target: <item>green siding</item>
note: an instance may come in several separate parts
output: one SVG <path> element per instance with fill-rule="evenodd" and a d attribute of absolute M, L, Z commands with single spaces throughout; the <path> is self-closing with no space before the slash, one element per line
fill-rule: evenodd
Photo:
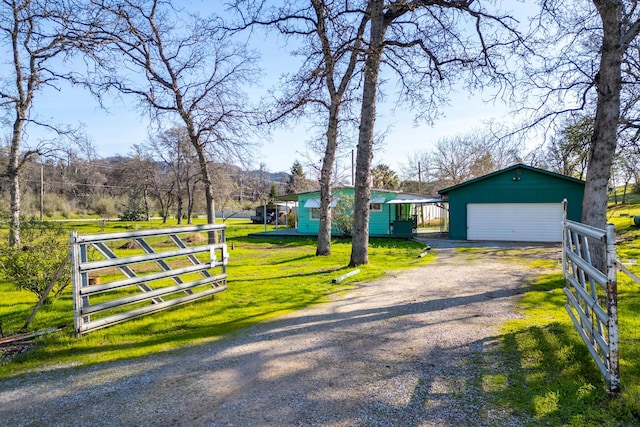
<path fill-rule="evenodd" d="M 390 223 L 390 213 L 391 205 L 384 203 L 381 205 L 382 212 L 370 211 L 369 228 L 369 232 L 371 236 L 383 236 L 389 235 Z M 395 198 L 395 193 L 385 193 L 376 191 L 371 193 L 371 199 L 380 198 L 384 198 L 385 202 Z"/>
<path fill-rule="evenodd" d="M 467 240 L 467 204 L 472 203 L 561 203 L 564 199 L 568 199 L 568 218 L 575 221 L 580 221 L 582 214 L 582 201 L 585 183 L 526 168 L 509 168 L 503 172 L 495 174 L 467 185 L 462 185 L 452 189 L 448 194 L 448 198 L 450 214 L 449 238 L 456 240 Z"/>
<path fill-rule="evenodd" d="M 317 191 L 298 195 L 298 232 L 301 234 L 317 235 L 319 230 L 319 220 L 311 220 L 311 209 L 303 207 L 309 199 L 320 200 L 320 193 Z M 390 218 L 394 218 L 395 212 L 395 206 L 392 205 L 382 204 L 382 211 L 378 212 L 374 211 L 370 212 L 369 229 L 370 236 L 384 236 L 389 235 Z M 387 202 L 395 198 L 395 193 L 388 193 L 376 191 L 371 194 L 371 198 L 384 197 Z M 333 197 L 339 198 L 341 194 L 350 194 L 352 197 L 354 193 L 354 188 L 341 188 L 333 191 Z M 331 233 L 338 234 L 335 230 Z"/>
<path fill-rule="evenodd" d="M 317 235 L 319 230 L 319 220 L 311 220 L 311 214 L 310 209 L 304 207 L 305 203 L 310 199 L 319 199 L 320 195 L 318 191 L 317 193 L 306 193 L 299 196 L 298 201 L 298 232 L 301 234 L 306 234 Z"/>

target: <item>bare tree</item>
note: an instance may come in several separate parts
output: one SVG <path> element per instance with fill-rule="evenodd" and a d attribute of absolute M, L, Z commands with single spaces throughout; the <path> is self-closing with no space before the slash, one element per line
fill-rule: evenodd
<path fill-rule="evenodd" d="M 264 2 L 236 2 L 251 13 L 252 19 L 242 26 L 262 25 L 276 28 L 281 34 L 302 39 L 303 47 L 296 51 L 296 55 L 303 57 L 303 66 L 284 85 L 283 95 L 278 97 L 276 112 L 267 120 L 272 122 L 304 115 L 308 117 L 322 117 L 321 123 L 324 130 L 324 142 L 319 150 L 323 153 L 320 170 L 320 220 L 316 255 L 330 255 L 332 222 L 331 205 L 331 189 L 335 179 L 334 171 L 341 130 L 349 120 L 353 94 L 352 80 L 358 70 L 358 61 L 368 18 L 357 6 L 350 4 L 359 2 L 327 0 L 310 0 L 304 3 L 278 2 L 266 13 L 270 16 L 265 19 L 261 17 L 267 8 Z"/>
<path fill-rule="evenodd" d="M 238 206 L 242 205 L 242 172 L 240 168 L 232 165 L 217 163 L 208 164 L 209 172 L 216 183 L 218 183 L 214 191 L 214 196 L 218 202 L 219 210 L 223 213 L 223 217 L 226 217 L 225 213 L 234 212 Z"/>
<path fill-rule="evenodd" d="M 552 138 L 545 152 L 544 158 L 545 166 L 551 171 L 581 179 L 583 179 L 587 169 L 588 156 L 593 128 L 593 117 L 580 117 L 573 120 L 563 128 L 558 136 Z"/>
<path fill-rule="evenodd" d="M 223 30 L 219 20 L 186 13 L 173 7 L 169 1 L 155 0 L 126 0 L 122 1 L 94 0 L 101 25 L 100 30 L 95 33 L 93 52 L 103 70 L 100 80 L 92 82 L 96 91 L 115 89 L 124 94 L 138 97 L 140 106 L 159 122 L 165 120 L 181 122 L 197 155 L 205 189 L 208 223 L 215 223 L 214 182 L 208 164 L 214 159 L 220 162 L 250 158 L 250 147 L 247 137 L 249 117 L 248 102 L 242 91 L 244 85 L 252 82 L 256 74 L 255 59 L 241 44 L 237 43 Z"/>
<path fill-rule="evenodd" d="M 470 135 L 460 135 L 441 139 L 436 144 L 433 153 L 434 160 L 433 165 L 437 178 L 446 186 L 455 185 L 472 178 L 471 165 L 473 161 L 469 156 L 473 150 L 471 148 L 472 141 L 468 139 Z"/>
<path fill-rule="evenodd" d="M 158 202 L 163 223 L 166 224 L 168 220 L 170 212 L 176 199 L 176 181 L 173 176 L 173 173 L 165 168 L 155 168 L 151 171 L 155 172 L 150 175 L 148 182 L 148 188 L 151 196 Z"/>
<path fill-rule="evenodd" d="M 628 189 L 632 182 L 636 182 L 636 187 L 640 181 L 640 147 L 633 141 L 638 133 L 634 132 L 623 132 L 620 136 L 618 150 L 614 159 L 612 178 L 612 186 L 617 196 L 616 186 L 622 182 L 623 190 L 621 203 L 625 204 L 627 200 Z"/>
<path fill-rule="evenodd" d="M 124 164 L 122 177 L 126 178 L 124 182 L 129 183 L 129 199 L 133 193 L 136 198 L 142 197 L 141 203 L 144 207 L 145 218 L 149 220 L 151 216 L 149 198 L 154 191 L 153 188 L 155 186 L 157 192 L 157 186 L 154 182 L 156 175 L 156 163 L 141 145 L 134 144 L 131 149 L 131 154 Z M 164 211 L 161 204 L 161 212 Z"/>
<path fill-rule="evenodd" d="M 25 129 L 29 124 L 45 126 L 52 130 L 63 131 L 49 122 L 41 121 L 31 115 L 37 93 L 46 87 L 53 87 L 62 79 L 68 79 L 72 76 L 60 69 L 60 58 L 68 53 L 72 47 L 71 40 L 79 35 L 70 33 L 67 26 L 72 14 L 78 12 L 78 8 L 70 8 L 65 0 L 9 0 L 0 2 L 0 36 L 4 47 L 9 50 L 5 54 L 10 60 L 10 64 L 0 78 L 0 107 L 4 112 L 3 122 L 11 127 L 10 150 L 5 173 L 10 183 L 10 219 L 9 242 L 12 247 L 20 244 L 20 218 L 21 206 L 20 171 L 30 157 L 41 152 L 41 147 L 25 147 Z"/>
<path fill-rule="evenodd" d="M 437 142 L 432 154 L 432 175 L 443 186 L 455 185 L 470 179 L 490 173 L 519 162 L 519 147 L 507 139 L 501 139 L 481 130 L 478 130 L 441 139 Z"/>
<path fill-rule="evenodd" d="M 141 194 L 148 195 L 157 202 L 162 222 L 166 224 L 171 210 L 177 198 L 178 188 L 178 181 L 174 169 L 161 160 L 154 158 L 155 151 L 148 146 L 135 144 L 133 147 L 132 165 L 138 166 L 130 172 L 137 177 L 133 186 L 136 196 Z M 150 216 L 147 201 L 144 202 L 147 221 Z"/>
<path fill-rule="evenodd" d="M 246 193 L 248 196 L 248 201 L 253 202 L 263 200 L 268 194 L 271 187 L 271 183 L 269 174 L 266 170 L 266 163 L 260 163 L 259 170 L 245 171 L 243 181 Z"/>
<path fill-rule="evenodd" d="M 370 173 L 373 154 L 374 130 L 380 70 L 383 64 L 396 72 L 405 98 L 416 111 L 418 117 L 428 120 L 434 117 L 450 83 L 459 75 L 464 74 L 468 78 L 471 86 L 482 85 L 482 72 L 491 71 L 495 81 L 508 82 L 500 72 L 504 61 L 497 50 L 521 41 L 510 17 L 497 15 L 486 10 L 484 2 L 466 1 L 421 0 L 397 2 L 386 2 L 382 0 L 368 0 L 366 9 L 370 22 L 365 51 L 366 55 L 357 154 L 354 211 L 354 228 L 350 266 L 368 264 Z"/>
<path fill-rule="evenodd" d="M 542 2 L 543 10 L 536 22 L 539 45 L 534 51 L 538 53 L 536 58 L 527 57 L 527 63 L 531 65 L 526 69 L 540 97 L 540 102 L 532 107 L 538 114 L 537 122 L 569 112 L 581 111 L 595 118 L 590 143 L 582 220 L 586 224 L 601 228 L 605 228 L 608 199 L 608 188 L 621 123 L 627 126 L 636 126 L 638 122 L 636 106 L 638 87 L 637 37 L 640 32 L 640 12 L 636 2 L 597 0 L 590 2 L 569 2 L 549 0 Z M 548 46 L 555 46 L 557 53 L 550 57 L 548 53 Z"/>
<path fill-rule="evenodd" d="M 359 51 L 368 18 L 366 14 L 360 18 L 355 31 L 345 31 L 353 27 L 339 16 L 348 16 L 344 10 L 336 10 L 335 5 L 328 5 L 324 2 L 317 0 L 311 0 L 316 14 L 316 33 L 320 41 L 322 56 L 322 63 L 325 73 L 325 81 L 329 96 L 330 102 L 328 106 L 329 114 L 327 122 L 326 147 L 322 163 L 320 178 L 320 222 L 316 255 L 329 255 L 331 238 L 331 204 L 332 198 L 331 193 L 332 171 L 334 167 L 338 137 L 338 127 L 340 119 L 340 108 L 346 103 L 345 95 L 355 71 Z M 345 61 L 341 77 L 336 75 L 339 71 L 340 61 Z"/>
<path fill-rule="evenodd" d="M 636 146 L 640 138 L 640 114 L 638 114 L 638 107 L 640 104 L 640 40 L 637 36 L 630 44 L 625 55 L 623 56 L 622 69 L 621 115 L 621 120 L 622 132 L 631 134 L 622 140 L 623 148 Z"/>
<path fill-rule="evenodd" d="M 436 194 L 438 184 L 435 182 L 434 171 L 434 161 L 433 154 L 430 150 L 422 149 L 408 154 L 405 162 L 400 165 L 401 189 L 406 192 L 411 192 L 421 194 Z"/>
<path fill-rule="evenodd" d="M 146 166 L 144 165 L 131 165 L 138 155 L 135 151 L 135 146 L 132 148 L 134 149 L 132 157 L 127 157 L 119 155 L 104 159 L 108 173 L 107 178 L 108 185 L 106 189 L 108 195 L 115 197 L 126 195 L 131 185 L 141 180 L 139 177 L 134 174 L 138 169 L 142 172 Z"/>
<path fill-rule="evenodd" d="M 65 142 L 60 142 L 61 147 L 55 150 L 53 155 L 63 152 L 69 158 L 74 159 L 73 168 L 67 168 L 67 173 L 68 183 L 73 183 L 73 199 L 79 208 L 86 211 L 90 208 L 92 204 L 101 193 L 107 182 L 107 178 L 104 169 L 98 167 L 98 157 L 95 145 L 91 141 L 86 135 L 76 134 L 69 144 L 69 138 L 65 138 Z"/>
<path fill-rule="evenodd" d="M 181 225 L 185 210 L 185 201 L 187 205 L 188 222 L 191 223 L 191 217 L 192 201 L 190 196 L 193 192 L 193 187 L 196 181 L 201 175 L 197 163 L 197 158 L 184 128 L 172 128 L 151 137 L 146 150 L 150 157 L 155 159 L 161 165 L 170 170 L 171 174 L 166 174 L 173 179 L 172 187 L 175 200 L 177 223 Z"/>

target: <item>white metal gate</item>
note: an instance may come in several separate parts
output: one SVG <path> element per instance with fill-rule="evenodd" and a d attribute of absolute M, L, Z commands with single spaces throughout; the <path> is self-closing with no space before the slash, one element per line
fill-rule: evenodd
<path fill-rule="evenodd" d="M 102 234 L 80 235 L 75 231 L 71 233 L 72 277 L 74 300 L 74 324 L 77 336 L 91 331 L 199 299 L 225 290 L 227 277 L 226 268 L 228 257 L 225 234 L 225 225 L 206 225 Z"/>
<path fill-rule="evenodd" d="M 565 200 L 563 223 L 563 273 L 566 280 L 564 291 L 567 297 L 566 309 L 598 367 L 605 379 L 611 392 L 617 394 L 620 390 L 619 365 L 618 311 L 617 296 L 617 267 L 615 241 L 615 227 L 608 223 L 606 231 L 574 222 L 566 219 L 566 202 Z M 592 258 L 595 248 L 590 245 L 597 245 L 599 250 L 605 252 L 605 273 L 593 265 Z"/>

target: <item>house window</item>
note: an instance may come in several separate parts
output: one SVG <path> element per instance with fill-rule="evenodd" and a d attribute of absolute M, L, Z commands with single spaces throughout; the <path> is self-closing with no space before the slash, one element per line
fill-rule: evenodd
<path fill-rule="evenodd" d="M 369 206 L 369 210 L 373 212 L 381 212 L 382 210 L 382 204 L 380 203 L 370 203 Z"/>
<path fill-rule="evenodd" d="M 319 220 L 320 218 L 320 209 L 318 208 L 310 208 L 310 219 L 313 220 Z"/>

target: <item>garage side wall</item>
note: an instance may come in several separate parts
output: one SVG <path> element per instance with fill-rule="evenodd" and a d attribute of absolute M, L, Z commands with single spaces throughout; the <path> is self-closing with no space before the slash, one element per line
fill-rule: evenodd
<path fill-rule="evenodd" d="M 507 170 L 507 171 L 470 184 L 452 190 L 447 194 L 450 208 L 450 225 L 449 238 L 455 240 L 467 240 L 467 204 L 472 203 L 560 203 L 566 198 L 568 202 L 568 219 L 581 222 L 582 210 L 582 202 L 584 191 L 584 183 L 526 169 Z"/>

